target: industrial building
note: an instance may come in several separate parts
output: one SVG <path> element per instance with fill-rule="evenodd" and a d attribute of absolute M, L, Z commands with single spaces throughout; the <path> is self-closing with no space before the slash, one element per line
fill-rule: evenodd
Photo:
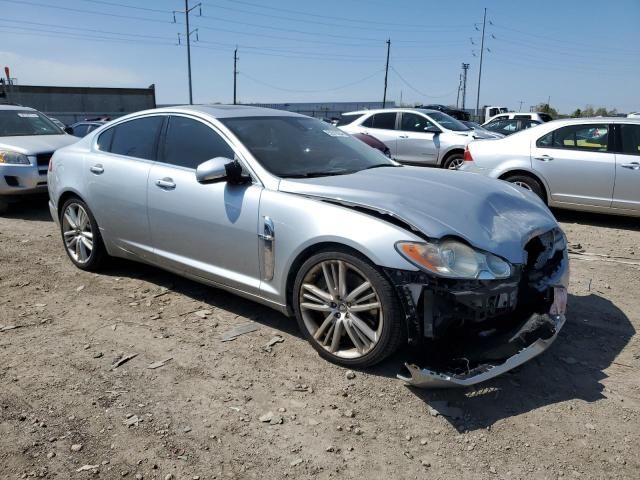
<path fill-rule="evenodd" d="M 0 104 L 5 103 L 16 104 L 34 108 L 67 124 L 90 118 L 113 118 L 142 110 L 156 107 L 155 85 L 151 85 L 147 88 L 112 88 L 15 85 L 3 80 L 0 84 Z"/>

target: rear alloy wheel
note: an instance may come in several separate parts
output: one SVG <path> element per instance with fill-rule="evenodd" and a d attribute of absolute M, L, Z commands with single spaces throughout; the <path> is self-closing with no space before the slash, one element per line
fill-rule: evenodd
<path fill-rule="evenodd" d="M 464 163 L 464 155 L 460 153 L 456 153 L 451 155 L 445 159 L 442 168 L 447 169 L 454 170 L 458 170 Z"/>
<path fill-rule="evenodd" d="M 529 176 L 525 175 L 513 175 L 505 178 L 504 180 L 534 193 L 546 202 L 546 200 L 543 188 L 539 181 Z"/>
<path fill-rule="evenodd" d="M 87 205 L 79 199 L 74 198 L 69 200 L 62 206 L 60 222 L 62 237 L 67 254 L 74 264 L 81 269 L 93 271 L 98 269 L 106 253 L 97 224 Z"/>
<path fill-rule="evenodd" d="M 305 262 L 298 273 L 294 288 L 294 308 L 299 325 L 308 340 L 321 356 L 335 363 L 347 366 L 364 367 L 378 363 L 396 350 L 403 336 L 400 309 L 393 288 L 388 281 L 375 267 L 354 255 L 344 252 L 325 252 L 315 255 Z"/>

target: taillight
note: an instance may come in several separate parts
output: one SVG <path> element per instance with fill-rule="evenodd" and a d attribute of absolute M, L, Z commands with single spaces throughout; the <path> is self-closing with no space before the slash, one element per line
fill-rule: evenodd
<path fill-rule="evenodd" d="M 473 161 L 473 158 L 470 151 L 468 146 L 467 146 L 464 152 L 463 160 L 466 161 Z"/>

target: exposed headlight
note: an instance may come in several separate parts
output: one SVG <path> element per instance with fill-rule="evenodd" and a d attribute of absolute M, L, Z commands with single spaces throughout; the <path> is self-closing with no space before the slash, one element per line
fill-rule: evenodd
<path fill-rule="evenodd" d="M 13 164 L 26 165 L 30 165 L 30 161 L 29 161 L 28 157 L 23 154 L 16 152 L 4 150 L 0 150 L 0 164 Z"/>
<path fill-rule="evenodd" d="M 478 251 L 459 241 L 448 239 L 438 243 L 398 242 L 396 248 L 400 254 L 412 263 L 425 271 L 449 278 L 482 279 L 497 279 L 508 278 L 511 274 L 511 265 L 503 259 L 489 253 Z"/>

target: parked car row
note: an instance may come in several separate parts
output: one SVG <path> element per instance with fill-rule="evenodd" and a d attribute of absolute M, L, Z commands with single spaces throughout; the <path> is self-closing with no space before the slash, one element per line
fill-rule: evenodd
<path fill-rule="evenodd" d="M 21 190 L 48 188 L 50 213 L 58 224 L 67 257 L 80 269 L 98 271 L 110 255 L 148 263 L 246 297 L 295 317 L 305 337 L 323 358 L 344 366 L 366 367 L 384 360 L 403 344 L 420 345 L 427 352 L 423 365 L 409 365 L 402 378 L 413 385 L 430 387 L 472 385 L 505 372 L 543 352 L 554 340 L 564 324 L 569 273 L 566 238 L 541 198 L 550 205 L 639 215 L 640 119 L 579 119 L 544 123 L 503 138 L 466 125 L 439 110 L 397 109 L 350 112 L 342 117 L 338 126 L 293 113 L 253 107 L 220 105 L 163 108 L 140 112 L 101 125 L 79 140 L 66 134 L 35 110 L 14 107 L 1 110 L 0 179 L 31 171 L 39 181 Z M 29 149 L 18 146 L 21 140 L 47 139 Z"/>

